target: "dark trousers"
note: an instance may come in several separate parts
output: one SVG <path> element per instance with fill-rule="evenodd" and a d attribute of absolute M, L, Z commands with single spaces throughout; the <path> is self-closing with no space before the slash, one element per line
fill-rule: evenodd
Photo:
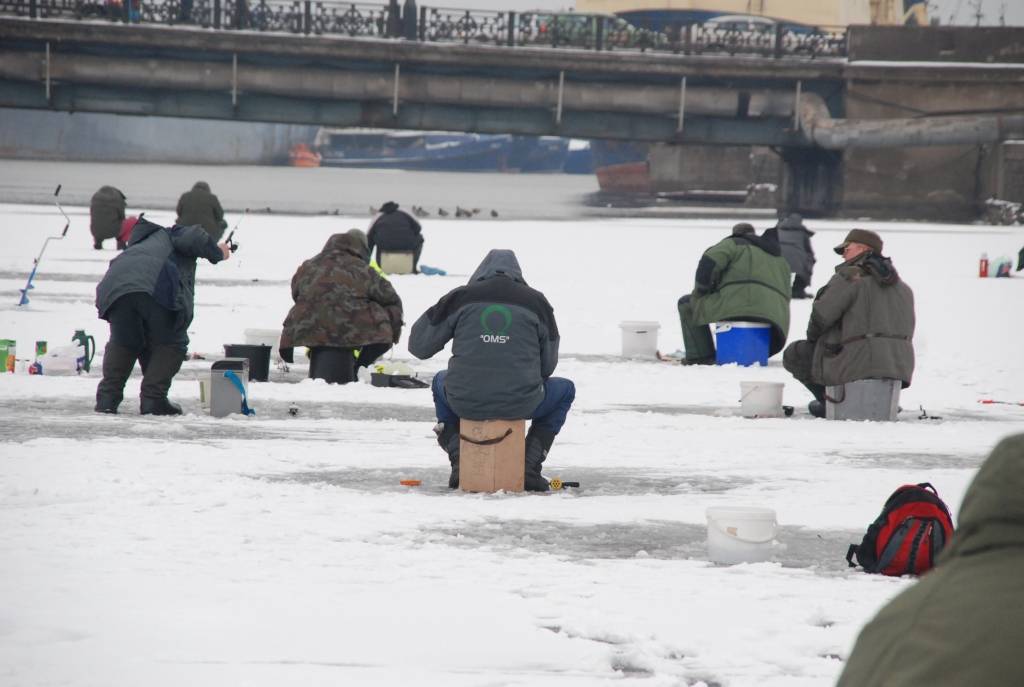
<path fill-rule="evenodd" d="M 814 395 L 815 399 L 822 403 L 825 403 L 825 386 L 814 381 L 812 377 L 812 366 L 815 347 L 815 343 L 807 340 L 798 340 L 789 344 L 783 354 L 783 366 L 788 371 Z"/>
<path fill-rule="evenodd" d="M 358 371 L 359 367 L 368 367 L 380 358 L 385 353 L 392 348 L 392 344 L 388 343 L 377 343 L 373 344 L 366 344 L 360 347 L 358 355 L 355 360 L 355 365 Z"/>
<path fill-rule="evenodd" d="M 158 346 L 172 346 L 180 349 L 183 355 L 187 349 L 188 341 L 186 330 L 187 323 L 182 322 L 179 312 L 170 310 L 162 306 L 149 294 L 140 292 L 127 294 L 117 299 L 107 312 L 107 317 L 110 327 L 110 341 L 116 345 L 133 352 L 141 360 L 144 368 L 147 352 Z"/>
<path fill-rule="evenodd" d="M 356 369 L 354 353 L 352 348 L 346 348 L 322 346 L 310 347 L 310 361 L 308 377 L 315 379 L 323 379 L 328 383 L 334 383 L 345 384 L 356 380 Z"/>
<path fill-rule="evenodd" d="M 544 429 L 557 435 L 566 420 L 567 414 L 575 398 L 575 387 L 573 381 L 563 378 L 551 377 L 544 381 L 544 398 L 528 417 L 532 420 L 531 428 Z M 432 390 L 437 420 L 448 425 L 457 422 L 459 418 L 449 405 L 444 387 L 444 381 L 448 371 L 441 371 L 435 375 L 432 384 Z"/>
<path fill-rule="evenodd" d="M 681 297 L 677 303 L 682 331 L 686 360 L 699 360 L 713 358 L 716 352 L 713 336 L 709 325 L 701 325 L 694 322 L 695 318 L 691 301 L 691 295 L 687 294 Z"/>

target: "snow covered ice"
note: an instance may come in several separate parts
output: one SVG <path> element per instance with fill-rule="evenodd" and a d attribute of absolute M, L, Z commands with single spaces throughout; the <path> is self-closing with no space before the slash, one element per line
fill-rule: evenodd
<path fill-rule="evenodd" d="M 823 285 L 839 259 L 830 251 L 852 225 L 875 229 L 917 298 L 916 371 L 898 423 L 837 423 L 809 418 L 808 395 L 773 358 L 767 368 L 691 367 L 619 358 L 621 320 L 658 320 L 662 352 L 682 347 L 675 300 L 690 289 L 699 254 L 729 232 L 730 220 L 426 221 L 423 262 L 448 269 L 449 277 L 394 276 L 408 323 L 469 275 L 489 248 L 515 249 L 528 281 L 552 301 L 562 335 L 560 374 L 577 382 L 577 402 L 544 467 L 544 474 L 582 482 L 582 488 L 543 495 L 467 495 L 446 490 L 447 460 L 434 441 L 430 392 L 306 381 L 302 364 L 249 387 L 256 417 L 211 418 L 200 411 L 197 379 L 227 343 L 244 343 L 244 329 L 279 327 L 290 305 L 289 281 L 299 263 L 319 251 L 329 234 L 367 225 L 365 218 L 248 215 L 238 232 L 239 253 L 218 267 L 200 261 L 191 349 L 207 358 L 186 363 L 170 391 L 187 413 L 179 418 L 139 417 L 137 369 L 118 417 L 92 413 L 100 357 L 90 374 L 0 375 L 0 683 L 7 685 L 603 685 L 832 685 L 862 624 L 910 582 L 848 570 L 843 557 L 897 485 L 930 481 L 955 513 L 977 467 L 1000 437 L 1024 431 L 1024 407 L 979 404 L 979 399 L 1021 401 L 1024 279 L 977 279 L 977 256 L 1015 255 L 1024 241 L 1021 228 L 811 220 L 818 262 L 812 288 Z M 42 241 L 64 225 L 52 206 L 0 205 L 0 338 L 17 339 L 19 358 L 29 357 L 35 340 L 68 346 L 74 329 L 86 329 L 101 352 L 109 331 L 93 309 L 94 286 L 115 252 L 91 250 L 87 208 L 67 208 L 73 222 L 67 240 L 50 242 L 25 308 L 14 305 Z M 721 567 L 707 562 L 704 509 L 718 505 L 761 505 L 777 510 L 780 531 L 772 562 Z M 750 420 L 739 415 L 739 382 L 782 381 L 793 418 Z M 445 353 L 430 362 L 411 359 L 403 338 L 393 355 L 426 377 L 445 366 Z M 793 301 L 790 340 L 803 337 L 811 302 Z M 151 212 L 152 221 L 170 223 L 171 213 Z M 423 480 L 419 488 L 398 485 L 405 478 Z"/>

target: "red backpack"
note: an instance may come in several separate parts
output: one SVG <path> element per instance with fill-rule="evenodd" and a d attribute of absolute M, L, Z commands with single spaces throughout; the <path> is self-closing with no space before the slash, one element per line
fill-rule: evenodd
<path fill-rule="evenodd" d="M 953 535 L 953 523 L 948 509 L 930 483 L 901 486 L 888 498 L 880 515 L 869 527 L 860 545 L 851 545 L 846 556 L 850 567 L 862 566 L 865 572 L 894 576 L 922 574 L 934 566 L 935 559 Z"/>

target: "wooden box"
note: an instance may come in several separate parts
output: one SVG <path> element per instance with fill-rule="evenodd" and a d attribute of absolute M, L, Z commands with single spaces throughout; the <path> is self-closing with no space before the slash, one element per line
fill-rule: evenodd
<path fill-rule="evenodd" d="M 460 490 L 472 492 L 494 492 L 500 490 L 520 493 L 524 488 L 525 454 L 525 420 L 499 420 L 475 421 L 463 419 L 460 424 Z"/>

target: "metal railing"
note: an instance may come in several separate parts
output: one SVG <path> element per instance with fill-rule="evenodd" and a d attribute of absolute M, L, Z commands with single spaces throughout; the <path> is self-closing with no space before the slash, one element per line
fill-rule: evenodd
<path fill-rule="evenodd" d="M 585 14 L 496 11 L 416 7 L 414 0 L 407 0 L 401 9 L 396 0 L 383 4 L 313 0 L 0 0 L 0 14 L 44 19 L 53 18 L 167 25 L 194 25 L 204 28 L 415 40 L 425 42 L 610 50 L 646 51 L 692 55 L 709 54 L 750 55 L 777 57 L 843 57 L 847 54 L 845 29 L 824 29 L 775 24 L 741 27 L 712 21 L 655 28 L 635 26 L 618 17 Z"/>

